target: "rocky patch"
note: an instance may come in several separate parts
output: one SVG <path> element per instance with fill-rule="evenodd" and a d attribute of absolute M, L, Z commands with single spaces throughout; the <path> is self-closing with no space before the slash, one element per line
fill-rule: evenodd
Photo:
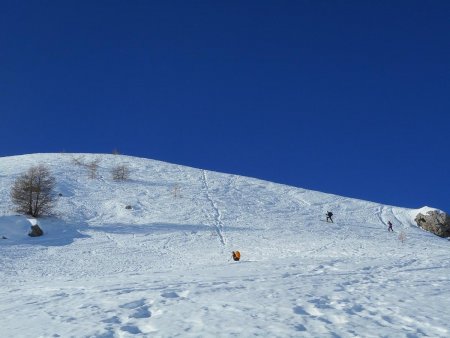
<path fill-rule="evenodd" d="M 444 212 L 437 210 L 432 210 L 425 213 L 420 213 L 416 216 L 415 220 L 419 227 L 420 227 L 427 231 L 431 232 L 441 237 L 450 237 L 450 216 Z"/>

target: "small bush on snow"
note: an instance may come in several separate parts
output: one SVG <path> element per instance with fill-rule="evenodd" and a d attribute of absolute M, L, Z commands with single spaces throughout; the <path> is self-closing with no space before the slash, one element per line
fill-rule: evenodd
<path fill-rule="evenodd" d="M 123 165 L 118 165 L 112 168 L 111 172 L 113 180 L 117 181 L 121 181 L 129 179 L 130 171 L 129 167 L 127 165 L 121 164 Z"/>

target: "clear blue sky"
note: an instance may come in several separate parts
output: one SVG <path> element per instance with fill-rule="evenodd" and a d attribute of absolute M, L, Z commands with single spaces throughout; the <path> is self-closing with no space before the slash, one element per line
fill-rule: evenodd
<path fill-rule="evenodd" d="M 450 1 L 301 1 L 143 1 L 3 1 L 0 6 L 0 156 L 42 152 L 89 152 L 110 153 L 116 148 L 122 153 L 223 172 L 249 176 L 306 188 L 406 207 L 434 206 L 450 212 Z"/>

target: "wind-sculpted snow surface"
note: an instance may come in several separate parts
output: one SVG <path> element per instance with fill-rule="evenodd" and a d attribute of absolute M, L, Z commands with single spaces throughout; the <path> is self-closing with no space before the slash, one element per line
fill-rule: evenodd
<path fill-rule="evenodd" d="M 0 337 L 224 337 L 228 336 L 309 337 L 449 337 L 450 329 L 446 309 L 450 308 L 450 242 L 417 228 L 414 221 L 417 210 L 400 208 L 302 189 L 234 175 L 222 174 L 150 160 L 116 155 L 62 154 L 34 154 L 0 159 Z M 15 178 L 30 165 L 47 164 L 56 178 L 58 196 L 54 216 L 37 220 L 46 235 L 35 239 L 26 236 L 30 223 L 22 216 L 16 216 L 9 198 L 9 190 Z M 130 179 L 124 182 L 111 180 L 111 169 L 120 163 L 130 167 Z M 92 180 L 84 164 L 99 159 L 98 177 Z M 232 262 L 232 250 L 239 250 L 243 256 L 241 262 Z M 333 211 L 335 223 L 324 222 L 327 209 Z M 394 234 L 387 231 L 387 221 L 394 223 Z"/>

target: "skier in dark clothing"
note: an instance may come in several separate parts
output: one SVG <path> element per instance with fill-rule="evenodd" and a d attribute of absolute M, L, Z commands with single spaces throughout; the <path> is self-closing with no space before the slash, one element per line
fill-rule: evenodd
<path fill-rule="evenodd" d="M 389 221 L 388 222 L 388 231 L 392 231 L 393 233 L 393 227 L 392 229 L 393 224 Z"/>
<path fill-rule="evenodd" d="M 334 223 L 332 219 L 333 213 L 329 211 L 327 211 L 326 215 L 327 217 L 326 219 L 327 223 L 329 219 L 332 223 Z"/>

